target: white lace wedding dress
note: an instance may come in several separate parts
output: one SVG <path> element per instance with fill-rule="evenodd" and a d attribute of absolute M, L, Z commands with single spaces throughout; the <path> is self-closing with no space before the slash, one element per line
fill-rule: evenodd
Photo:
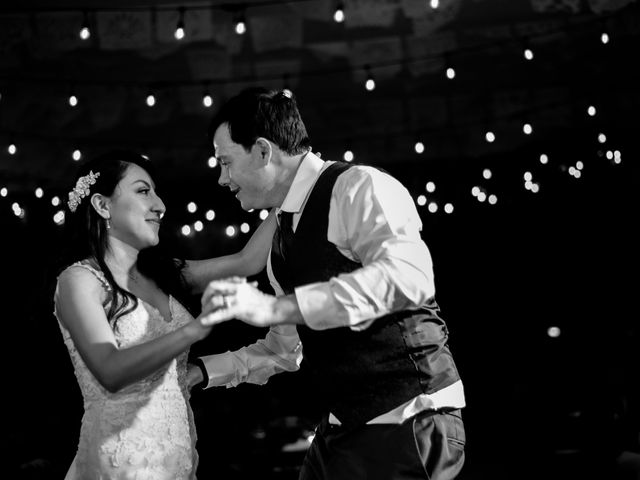
<path fill-rule="evenodd" d="M 115 393 L 111 393 L 102 387 L 83 362 L 67 330 L 58 322 L 74 368 L 75 374 L 83 396 L 84 408 L 77 454 L 64 480 L 195 480 L 198 457 L 195 447 L 196 434 L 192 411 L 189 402 L 190 395 L 186 382 L 186 370 L 187 352 L 184 353 L 150 376 Z M 127 347 L 150 340 L 177 328 L 194 319 L 174 297 L 169 297 L 170 321 L 166 321 L 157 309 L 139 298 L 136 310 L 118 318 L 114 332 L 119 347 Z M 84 263 L 77 263 L 68 268 L 86 268 L 98 277 L 108 291 L 109 285 L 101 272 Z"/>

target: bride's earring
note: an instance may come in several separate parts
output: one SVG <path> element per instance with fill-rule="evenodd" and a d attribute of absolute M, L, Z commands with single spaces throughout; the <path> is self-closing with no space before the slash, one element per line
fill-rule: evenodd
<path fill-rule="evenodd" d="M 106 223 L 106 230 L 111 229 L 110 217 L 105 219 Z"/>

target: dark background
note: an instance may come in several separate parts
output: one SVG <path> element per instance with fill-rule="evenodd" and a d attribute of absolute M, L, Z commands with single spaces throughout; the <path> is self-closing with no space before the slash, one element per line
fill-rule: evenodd
<path fill-rule="evenodd" d="M 225 235 L 225 227 L 247 222 L 253 230 L 260 221 L 257 212 L 243 212 L 230 194 L 217 185 L 218 167 L 208 168 L 207 123 L 219 103 L 245 86 L 256 84 L 293 89 L 317 151 L 332 160 L 351 148 L 356 161 L 381 166 L 402 181 L 416 199 L 422 194 L 440 207 L 434 214 L 419 204 L 424 236 L 434 260 L 438 301 L 451 331 L 451 346 L 464 382 L 468 405 L 464 412 L 468 439 L 464 479 L 577 478 L 625 478 L 616 459 L 623 450 L 638 450 L 637 313 L 639 150 L 638 38 L 640 15 L 636 2 L 442 1 L 438 9 L 415 13 L 416 2 L 345 2 L 347 18 L 361 19 L 337 25 L 331 18 L 334 1 L 181 3 L 195 14 L 212 13 L 211 23 L 199 24 L 200 37 L 179 42 L 162 33 L 179 4 L 162 2 L 3 2 L 0 9 L 0 186 L 8 190 L 0 200 L 2 296 L 5 330 L 3 352 L 8 478 L 62 478 L 75 453 L 82 409 L 81 396 L 52 311 L 48 270 L 62 247 L 61 228 L 53 222 L 52 196 L 66 197 L 76 166 L 70 152 L 79 147 L 85 158 L 114 145 L 145 151 L 157 165 L 159 191 L 168 207 L 161 241 L 181 257 L 204 258 L 238 250 L 251 234 Z M 201 463 L 198 478 L 295 478 L 304 450 L 284 451 L 310 433 L 317 418 L 312 381 L 297 374 L 283 374 L 261 387 L 246 385 L 195 393 L 192 400 L 198 428 Z M 193 354 L 223 351 L 249 343 L 264 333 L 234 321 L 216 328 L 209 338 L 192 349 Z M 144 31 L 144 24 L 123 21 L 104 31 L 104 13 L 136 14 L 152 11 L 150 37 L 134 43 L 131 32 Z M 227 33 L 242 4 L 249 27 L 244 36 Z M 93 35 L 86 43 L 75 33 L 86 9 Z M 475 185 L 498 197 L 496 205 L 480 202 L 470 193 Z M 199 100 L 206 83 L 215 100 L 212 108 L 204 108 Z M 180 227 L 202 220 L 204 230 L 183 236 Z M 158 96 L 157 105 L 149 109 L 143 99 L 151 87 Z M 526 171 L 540 187 L 536 194 L 523 186 Z M 377 83 L 370 93 L 364 87 L 366 65 Z M 524 61 L 521 50 L 526 43 L 534 48 L 534 61 Z M 75 109 L 66 103 L 71 90 L 80 98 Z M 454 64 L 457 76 L 449 81 L 443 71 Z M 21 219 L 11 209 L 15 201 L 26 211 Z M 521 133 L 525 120 L 533 125 L 533 135 Z M 420 139 L 427 149 L 420 155 L 412 147 Z M 216 211 L 214 222 L 203 220 L 208 208 Z M 485 142 L 485 131 L 495 131 L 496 142 Z M 186 210 L 189 200 L 199 205 L 195 214 Z M 560 327 L 559 337 L 548 336 L 549 327 Z M 611 41 L 602 45 L 600 35 L 606 29 Z M 425 191 L 426 181 L 435 181 L 435 192 Z M 581 162 L 580 179 L 569 174 Z M 455 206 L 452 214 L 443 212 L 447 201 Z M 12 156 L 6 149 L 12 142 L 19 150 Z M 589 104 L 598 108 L 595 117 L 587 114 Z M 36 186 L 44 189 L 44 198 L 34 196 Z"/>

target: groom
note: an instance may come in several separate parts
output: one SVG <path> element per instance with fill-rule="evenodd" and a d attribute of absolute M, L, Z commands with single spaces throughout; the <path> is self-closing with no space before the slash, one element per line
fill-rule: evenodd
<path fill-rule="evenodd" d="M 266 270 L 277 296 L 266 295 L 249 283 L 232 280 L 211 282 L 201 301 L 222 305 L 216 315 L 218 322 L 236 318 L 254 326 L 271 328 L 268 336 L 287 340 L 259 358 L 251 358 L 248 347 L 233 358 L 242 380 L 250 382 L 253 369 L 262 384 L 271 373 L 296 369 L 301 349 L 326 414 L 307 453 L 300 474 L 301 480 L 418 479 L 444 480 L 455 478 L 464 464 L 465 435 L 460 411 L 465 405 L 464 390 L 448 345 L 448 331 L 437 306 L 430 252 L 420 236 L 421 222 L 410 194 L 397 180 L 376 168 L 322 160 L 311 152 L 310 141 L 293 95 L 289 90 L 271 91 L 250 88 L 228 101 L 215 117 L 209 130 L 221 169 L 219 184 L 232 190 L 244 210 L 276 207 L 278 222 Z M 208 386 L 221 383 L 214 380 L 220 356 L 203 357 Z"/>

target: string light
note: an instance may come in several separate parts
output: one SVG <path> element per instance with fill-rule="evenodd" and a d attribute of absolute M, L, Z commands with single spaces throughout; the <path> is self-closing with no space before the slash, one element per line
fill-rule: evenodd
<path fill-rule="evenodd" d="M 85 11 L 83 15 L 84 16 L 83 21 L 83 23 L 79 32 L 79 37 L 84 41 L 88 40 L 91 36 L 91 33 L 89 25 L 88 16 L 87 12 Z"/>
<path fill-rule="evenodd" d="M 437 9 L 439 6 L 439 0 L 430 0 L 430 7 L 433 9 Z"/>
<path fill-rule="evenodd" d="M 241 224 L 240 229 L 242 233 L 247 233 L 250 231 L 250 227 L 248 223 L 245 222 Z"/>
<path fill-rule="evenodd" d="M 456 74 L 455 69 L 451 67 L 447 67 L 446 72 L 446 74 L 447 78 L 451 80 L 455 78 Z"/>
<path fill-rule="evenodd" d="M 343 2 L 338 2 L 334 11 L 333 18 L 336 23 L 342 23 L 345 19 Z"/>
<path fill-rule="evenodd" d="M 355 157 L 353 152 L 351 150 L 347 150 L 344 152 L 343 159 L 347 162 L 351 162 L 353 161 Z"/>
<path fill-rule="evenodd" d="M 491 178 L 492 177 L 492 173 L 490 169 L 486 168 L 483 171 L 483 178 L 487 179 L 487 180 Z"/>
<path fill-rule="evenodd" d="M 5 187 L 4 187 L 0 189 L 0 196 L 5 197 L 6 197 L 8 193 L 8 189 Z"/>
<path fill-rule="evenodd" d="M 532 125 L 529 123 L 524 123 L 523 126 L 523 130 L 524 134 L 529 135 L 533 132 L 533 130 Z"/>
<path fill-rule="evenodd" d="M 215 216 L 215 214 L 214 210 L 208 210 L 205 214 L 205 216 L 206 220 L 210 221 L 214 220 Z"/>
<path fill-rule="evenodd" d="M 416 153 L 421 154 L 425 151 L 425 147 L 423 143 L 419 141 L 415 143 L 414 148 Z"/>
<path fill-rule="evenodd" d="M 365 70 L 366 78 L 365 87 L 367 91 L 371 91 L 375 89 L 376 85 L 371 69 L 369 65 L 365 65 L 364 70 Z"/>
<path fill-rule="evenodd" d="M 149 107 L 153 107 L 155 105 L 156 101 L 155 97 L 152 92 L 149 92 L 146 98 L 146 103 Z"/>
<path fill-rule="evenodd" d="M 35 196 L 38 198 L 42 198 L 44 194 L 43 189 L 39 187 L 35 189 Z"/>
<path fill-rule="evenodd" d="M 72 153 L 72 159 L 75 161 L 79 161 L 82 157 L 81 151 L 77 149 L 75 149 Z"/>
<path fill-rule="evenodd" d="M 556 338 L 560 336 L 561 332 L 560 328 L 555 326 L 554 326 L 547 328 L 547 335 L 552 338 Z"/>
<path fill-rule="evenodd" d="M 199 220 L 194 223 L 194 230 L 198 232 L 202 231 L 204 226 L 202 222 L 202 221 Z"/>
<path fill-rule="evenodd" d="M 453 204 L 449 203 L 446 203 L 444 207 L 444 209 L 445 213 L 449 214 L 453 213 L 454 209 L 454 208 Z"/>
<path fill-rule="evenodd" d="M 267 218 L 269 211 L 265 209 L 262 209 L 259 213 L 259 217 L 261 220 L 265 220 Z"/>
<path fill-rule="evenodd" d="M 547 164 L 549 160 L 548 156 L 544 153 L 540 155 L 539 160 L 541 164 Z"/>
<path fill-rule="evenodd" d="M 188 212 L 193 213 L 195 213 L 197 210 L 197 205 L 194 203 L 196 202 L 189 202 L 189 205 L 188 203 L 187 208 Z"/>
<path fill-rule="evenodd" d="M 51 200 L 51 205 L 54 206 L 58 206 L 60 203 L 60 198 L 57 196 L 53 196 Z"/>
<path fill-rule="evenodd" d="M 496 195 L 494 194 L 490 194 L 488 198 L 488 200 L 489 204 L 494 205 L 496 204 L 498 200 Z"/>
<path fill-rule="evenodd" d="M 209 168 L 215 168 L 217 165 L 217 160 L 215 156 L 210 156 L 207 162 Z"/>
<path fill-rule="evenodd" d="M 174 36 L 178 41 L 182 40 L 185 36 L 185 30 L 184 17 L 185 9 L 186 8 L 182 7 L 178 10 L 179 14 L 179 17 L 174 35 Z"/>
<path fill-rule="evenodd" d="M 236 235 L 236 229 L 235 227 L 230 225 L 226 227 L 225 232 L 228 237 L 232 237 Z"/>
<path fill-rule="evenodd" d="M 74 107 L 78 105 L 78 99 L 76 95 L 75 94 L 71 94 L 68 98 L 68 104 L 72 107 Z"/>
<path fill-rule="evenodd" d="M 598 136 L 598 142 L 602 144 L 606 142 L 607 140 L 607 138 L 605 134 L 604 133 L 600 133 Z"/>
<path fill-rule="evenodd" d="M 426 204 L 427 200 L 426 196 L 424 195 L 419 195 L 416 200 L 416 202 L 419 206 L 423 206 Z"/>
<path fill-rule="evenodd" d="M 17 151 L 17 149 L 16 145 L 12 143 L 8 146 L 7 150 L 10 155 L 15 155 Z"/>
<path fill-rule="evenodd" d="M 587 108 L 587 111 L 588 115 L 592 117 L 596 115 L 597 112 L 596 107 L 595 107 L 591 105 Z"/>
<path fill-rule="evenodd" d="M 204 107 L 209 108 L 213 105 L 213 99 L 211 95 L 207 86 L 205 86 L 202 99 L 202 104 L 203 102 Z"/>
<path fill-rule="evenodd" d="M 495 134 L 491 131 L 487 131 L 485 134 L 485 138 L 488 143 L 493 143 L 495 140 Z"/>
<path fill-rule="evenodd" d="M 427 208 L 430 213 L 435 213 L 438 211 L 438 207 L 437 203 L 432 201 L 433 202 L 430 202 Z"/>
<path fill-rule="evenodd" d="M 428 181 L 425 185 L 425 190 L 430 193 L 432 193 L 435 191 L 436 187 L 435 183 L 432 181 Z"/>
<path fill-rule="evenodd" d="M 183 236 L 187 236 L 191 234 L 191 227 L 188 225 L 183 225 L 181 229 L 181 232 Z"/>
<path fill-rule="evenodd" d="M 243 35 L 246 31 L 246 24 L 245 19 L 244 12 L 239 12 L 235 27 L 235 33 L 239 35 Z"/>

